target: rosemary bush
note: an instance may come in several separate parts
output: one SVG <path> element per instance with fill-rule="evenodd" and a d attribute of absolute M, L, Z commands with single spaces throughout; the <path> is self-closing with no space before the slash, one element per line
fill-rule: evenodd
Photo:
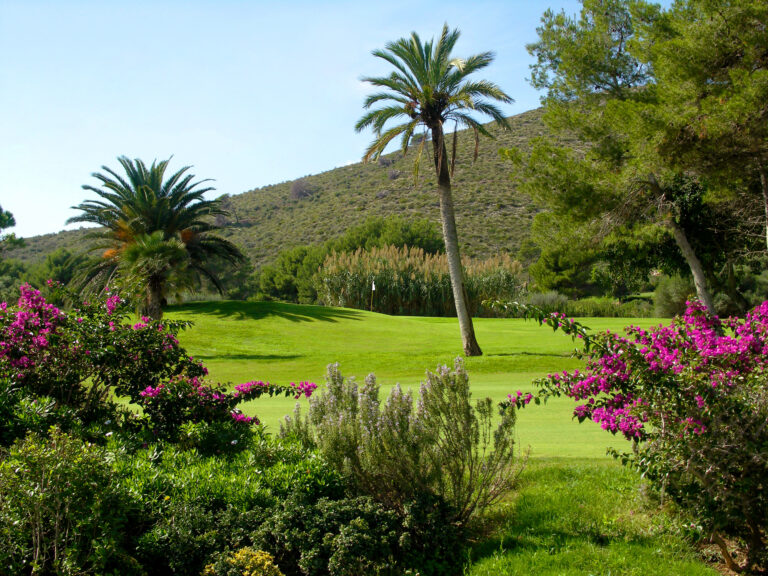
<path fill-rule="evenodd" d="M 452 370 L 444 366 L 427 374 L 415 404 L 411 394 L 396 385 L 383 405 L 379 398 L 379 388 L 373 375 L 368 375 L 362 388 L 352 379 L 344 379 L 337 364 L 329 365 L 325 389 L 310 399 L 309 413 L 306 418 L 301 415 L 298 404 L 293 418 L 287 417 L 281 427 L 281 435 L 294 437 L 319 449 L 331 464 L 350 478 L 360 490 L 401 512 L 413 501 L 429 493 L 443 499 L 453 511 L 450 521 L 464 526 L 511 489 L 521 467 L 515 463 L 513 432 L 515 423 L 515 411 L 505 410 L 494 430 L 494 407 L 490 397 L 472 404 L 468 375 L 458 358 Z"/>

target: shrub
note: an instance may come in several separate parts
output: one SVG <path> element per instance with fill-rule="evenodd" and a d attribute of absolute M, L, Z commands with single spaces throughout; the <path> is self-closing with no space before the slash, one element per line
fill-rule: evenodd
<path fill-rule="evenodd" d="M 187 324 L 170 322 L 160 323 L 145 319 L 132 325 L 123 323 L 126 317 L 124 304 L 117 295 L 111 295 L 66 313 L 46 301 L 39 291 L 24 284 L 16 307 L 8 307 L 6 303 L 0 304 L 0 378 L 7 378 L 27 394 L 51 397 L 58 403 L 72 408 L 87 422 L 115 411 L 108 401 L 109 389 L 136 402 L 140 399 L 140 391 L 178 374 L 187 373 L 192 376 L 202 375 L 205 371 L 201 365 L 191 360 L 179 345 L 175 334 Z"/>
<path fill-rule="evenodd" d="M 0 464 L 0 564 L 11 573 L 56 574 L 142 574 L 139 564 L 128 554 L 128 526 L 135 518 L 137 511 L 129 494 L 113 476 L 106 456 L 100 449 L 53 429 L 48 439 L 33 435 L 14 445 Z"/>
<path fill-rule="evenodd" d="M 367 497 L 337 500 L 322 499 L 313 502 L 302 499 L 292 499 L 283 503 L 267 517 L 254 535 L 255 545 L 272 553 L 281 569 L 287 576 L 313 575 L 354 576 L 361 574 L 399 575 L 405 571 L 399 543 L 403 530 L 398 515 Z"/>
<path fill-rule="evenodd" d="M 314 195 L 317 191 L 313 185 L 303 178 L 294 181 L 291 185 L 290 194 L 290 198 L 294 200 L 300 200 Z"/>
<path fill-rule="evenodd" d="M 207 565 L 203 572 L 203 576 L 285 576 L 274 562 L 274 558 L 268 553 L 261 551 L 256 551 L 249 547 L 245 547 L 232 554 L 224 556 L 212 564 Z"/>
<path fill-rule="evenodd" d="M 294 396 L 298 399 L 302 395 L 310 396 L 316 385 L 309 382 L 292 383 L 288 386 L 280 386 L 261 381 L 253 381 L 238 385 L 232 393 L 228 393 L 224 387 L 216 385 L 210 385 L 197 377 L 181 375 L 170 378 L 169 382 L 159 384 L 155 387 L 149 386 L 140 392 L 140 402 L 151 423 L 154 432 L 158 438 L 177 442 L 180 429 L 183 424 L 201 424 L 205 427 L 187 428 L 187 437 L 201 441 L 200 447 L 205 445 L 204 438 L 210 440 L 212 433 L 220 435 L 231 445 L 236 445 L 242 433 L 237 428 L 259 423 L 258 418 L 245 416 L 237 407 L 240 403 L 266 395 L 272 396 L 281 394 Z"/>
<path fill-rule="evenodd" d="M 768 493 L 765 488 L 768 466 L 768 301 L 740 319 L 721 320 L 708 314 L 700 303 L 689 303 L 685 315 L 668 326 L 660 326 L 648 331 L 635 327 L 626 328 L 627 338 L 609 332 L 591 338 L 579 325 L 560 316 L 550 317 L 550 323 L 585 340 L 587 364 L 584 371 L 551 375 L 539 382 L 544 396 L 566 394 L 580 402 L 573 414 L 581 421 L 588 419 L 600 424 L 603 429 L 633 441 L 633 452 L 613 454 L 641 471 L 645 477 L 692 515 L 720 548 L 730 569 L 746 572 L 768 563 Z M 745 561 L 739 565 L 730 554 L 726 538 L 743 548 Z M 511 395 L 506 405 L 519 407 L 531 399 Z"/>
<path fill-rule="evenodd" d="M 76 415 L 72 409 L 59 404 L 52 398 L 44 396 L 29 396 L 25 395 L 22 387 L 6 378 L 0 378 L 0 447 L 11 445 L 15 440 L 23 438 L 29 431 L 43 436 L 53 425 L 68 430 L 76 428 Z"/>
<path fill-rule="evenodd" d="M 506 410 L 494 431 L 492 402 L 488 397 L 472 406 L 468 375 L 458 359 L 453 370 L 440 366 L 435 373 L 428 372 L 426 381 L 422 384 L 415 410 L 411 394 L 396 386 L 382 407 L 379 400 L 379 389 L 374 376 L 370 375 L 360 390 L 353 379 L 344 380 L 337 365 L 329 365 L 325 390 L 311 399 L 308 417 L 304 420 L 298 410 L 293 419 L 287 418 L 281 428 L 281 435 L 309 439 L 332 465 L 347 475 L 364 492 L 402 513 L 408 503 L 426 494 L 432 494 L 444 500 L 453 510 L 452 522 L 464 525 L 511 489 L 518 469 L 513 462 L 514 411 Z"/>
<path fill-rule="evenodd" d="M 310 395 L 315 385 L 309 382 L 280 386 L 258 381 L 239 384 L 231 394 L 222 386 L 205 382 L 206 369 L 187 355 L 175 335 L 187 323 L 150 321 L 146 317 L 131 325 L 125 323 L 125 307 L 118 295 L 110 295 L 66 314 L 46 301 L 38 291 L 24 284 L 17 307 L 0 306 L 0 413 L 8 415 L 9 420 L 0 424 L 0 441 L 10 442 L 25 428 L 40 430 L 53 423 L 79 429 L 82 435 L 93 429 L 98 433 L 102 422 L 120 422 L 127 429 L 136 428 L 137 417 L 111 400 L 110 395 L 125 396 L 145 409 L 142 423 L 154 433 L 154 439 L 177 441 L 180 427 L 185 424 L 192 425 L 186 434 L 187 444 L 205 450 L 230 450 L 249 436 L 243 429 L 259 420 L 240 413 L 237 405 L 265 394 Z M 225 443 L 214 448 L 215 440 Z"/>
<path fill-rule="evenodd" d="M 426 494 L 408 503 L 402 514 L 390 509 L 367 496 L 337 500 L 321 499 L 314 502 L 305 498 L 294 498 L 284 501 L 271 513 L 254 535 L 254 546 L 272 552 L 280 569 L 288 576 L 312 575 L 323 576 L 357 576 L 361 574 L 397 575 L 413 573 L 424 576 L 451 575 L 459 573 L 465 560 L 466 535 L 462 529 L 450 522 L 452 509 L 437 497 Z"/>
<path fill-rule="evenodd" d="M 624 302 L 614 298 L 600 297 L 593 297 L 578 299 L 571 299 L 555 291 L 549 291 L 542 293 L 528 293 L 524 299 L 527 305 L 549 314 L 555 312 L 562 313 L 568 316 L 585 317 L 649 317 L 654 313 L 650 303 L 645 300 L 638 298 Z M 504 312 L 511 317 L 525 317 L 524 309 L 510 308 Z"/>
<path fill-rule="evenodd" d="M 136 554 L 151 576 L 173 574 L 198 575 L 207 564 L 219 562 L 223 552 L 254 545 L 254 533 L 287 501 L 314 502 L 323 498 L 339 498 L 343 496 L 344 485 L 338 473 L 315 454 L 295 444 L 265 436 L 254 436 L 249 450 L 231 455 L 205 457 L 193 450 L 184 451 L 168 444 L 161 453 L 157 447 L 151 447 L 116 462 L 116 474 L 122 477 L 129 488 L 142 499 L 142 506 L 150 521 L 138 541 Z"/>
<path fill-rule="evenodd" d="M 250 534 L 262 524 L 271 511 L 271 507 L 240 510 L 232 506 L 221 509 L 213 509 L 201 503 L 171 499 L 171 503 L 163 510 L 160 520 L 148 531 L 141 536 L 137 545 L 137 555 L 150 576 L 162 576 L 169 574 L 198 576 L 209 563 L 230 547 L 247 546 L 250 542 Z"/>

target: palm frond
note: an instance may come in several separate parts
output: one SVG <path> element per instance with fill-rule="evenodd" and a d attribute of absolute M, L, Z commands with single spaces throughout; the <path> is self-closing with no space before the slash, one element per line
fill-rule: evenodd
<path fill-rule="evenodd" d="M 363 162 L 367 162 L 371 160 L 375 160 L 392 140 L 408 129 L 408 126 L 412 123 L 406 123 L 394 127 L 382 133 L 378 134 L 375 140 L 368 147 L 363 157 Z"/>

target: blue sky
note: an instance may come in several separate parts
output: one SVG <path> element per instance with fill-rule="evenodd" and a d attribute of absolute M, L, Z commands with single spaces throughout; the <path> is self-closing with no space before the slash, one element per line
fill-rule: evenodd
<path fill-rule="evenodd" d="M 511 115 L 539 106 L 539 95 L 527 84 L 529 58 L 524 45 L 536 39 L 535 29 L 546 7 L 573 13 L 580 7 L 577 1 L 534 2 L 519 0 L 496 1 L 428 2 L 389 0 L 385 2 L 268 2 L 237 0 L 77 1 L 0 0 L 0 206 L 16 215 L 16 234 L 24 237 L 62 230 L 67 218 L 77 213 L 69 208 L 91 196 L 80 185 L 97 183 L 90 175 L 104 165 L 117 168 L 116 157 L 123 155 L 148 161 L 174 156 L 170 169 L 191 165 L 198 178 L 214 178 L 215 195 L 233 194 L 327 170 L 359 160 L 372 134 L 356 134 L 353 127 L 362 112 L 361 104 L 368 90 L 359 77 L 387 73 L 386 64 L 369 53 L 415 30 L 425 39 L 437 34 L 445 21 L 463 32 L 454 55 L 465 56 L 487 50 L 496 52 L 496 61 L 481 75 L 497 83 L 517 101 L 504 109 Z"/>

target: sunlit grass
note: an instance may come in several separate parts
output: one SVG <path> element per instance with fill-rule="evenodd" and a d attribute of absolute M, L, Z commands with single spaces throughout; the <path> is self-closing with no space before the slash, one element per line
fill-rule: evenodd
<path fill-rule="evenodd" d="M 213 378 L 223 382 L 237 383 L 260 379 L 283 384 L 293 381 L 312 380 L 321 385 L 328 363 L 339 362 L 344 375 L 363 380 L 367 374 L 374 372 L 385 393 L 396 383 L 417 389 L 427 369 L 433 370 L 440 364 L 452 364 L 462 350 L 456 318 L 395 317 L 356 310 L 262 302 L 252 303 L 222 301 L 192 303 L 170 309 L 167 317 L 194 321 L 194 326 L 181 334 L 180 340 L 194 357 L 205 362 Z M 568 337 L 530 321 L 515 319 L 477 319 L 474 324 L 484 356 L 465 359 L 475 398 L 488 396 L 499 402 L 512 392 L 533 390 L 531 381 L 550 372 L 579 367 L 580 361 L 570 356 L 576 344 Z M 518 431 L 520 444 L 531 446 L 533 456 L 605 457 L 606 448 L 619 442 L 592 424 L 579 425 L 571 419 L 572 401 L 560 398 L 546 406 L 531 406 L 520 413 Z M 292 412 L 295 401 L 285 398 L 273 399 L 265 398 L 247 406 L 246 412 L 256 415 L 274 431 L 283 416 Z M 584 320 L 593 329 L 619 329 L 631 321 L 613 318 Z M 655 321 L 644 319 L 636 322 L 648 326 Z"/>
<path fill-rule="evenodd" d="M 531 405 L 519 413 L 517 432 L 520 452 L 530 445 L 531 457 L 513 496 L 496 509 L 494 527 L 474 548 L 467 576 L 673 575 L 698 576 L 718 574 L 698 560 L 692 548 L 674 527 L 674 522 L 642 498 L 639 477 L 605 455 L 607 446 L 623 447 L 623 442 L 590 423 L 578 424 L 572 418 L 573 402 L 563 397 L 540 406 Z M 256 379 L 282 383 L 307 379 L 323 383 L 326 364 L 339 361 L 343 373 L 361 380 L 370 372 L 375 373 L 385 393 L 394 383 L 417 388 L 427 369 L 452 363 L 461 350 L 456 319 L 383 316 L 362 311 L 272 303 L 206 302 L 171 308 L 169 318 L 192 320 L 196 324 L 179 338 L 192 355 L 206 363 L 214 379 L 236 383 Z M 474 324 L 484 356 L 465 360 L 475 397 L 489 396 L 498 402 L 514 390 L 533 391 L 532 380 L 552 372 L 579 367 L 580 361 L 570 356 L 576 344 L 569 337 L 520 319 L 477 319 Z M 293 410 L 294 400 L 266 398 L 252 403 L 245 411 L 259 416 L 273 432 L 281 418 Z M 625 324 L 654 325 L 659 320 L 591 319 L 582 321 L 593 330 L 620 330 Z"/>
<path fill-rule="evenodd" d="M 703 564 L 675 525 L 676 521 L 658 510 L 655 501 L 648 502 L 639 488 L 640 480 L 635 473 L 610 461 L 559 459 L 533 459 L 521 478 L 520 486 L 514 498 L 497 511 L 500 524 L 491 537 L 476 546 L 473 552 L 473 562 L 466 576 L 585 576 L 714 576 L 719 573 Z"/>

